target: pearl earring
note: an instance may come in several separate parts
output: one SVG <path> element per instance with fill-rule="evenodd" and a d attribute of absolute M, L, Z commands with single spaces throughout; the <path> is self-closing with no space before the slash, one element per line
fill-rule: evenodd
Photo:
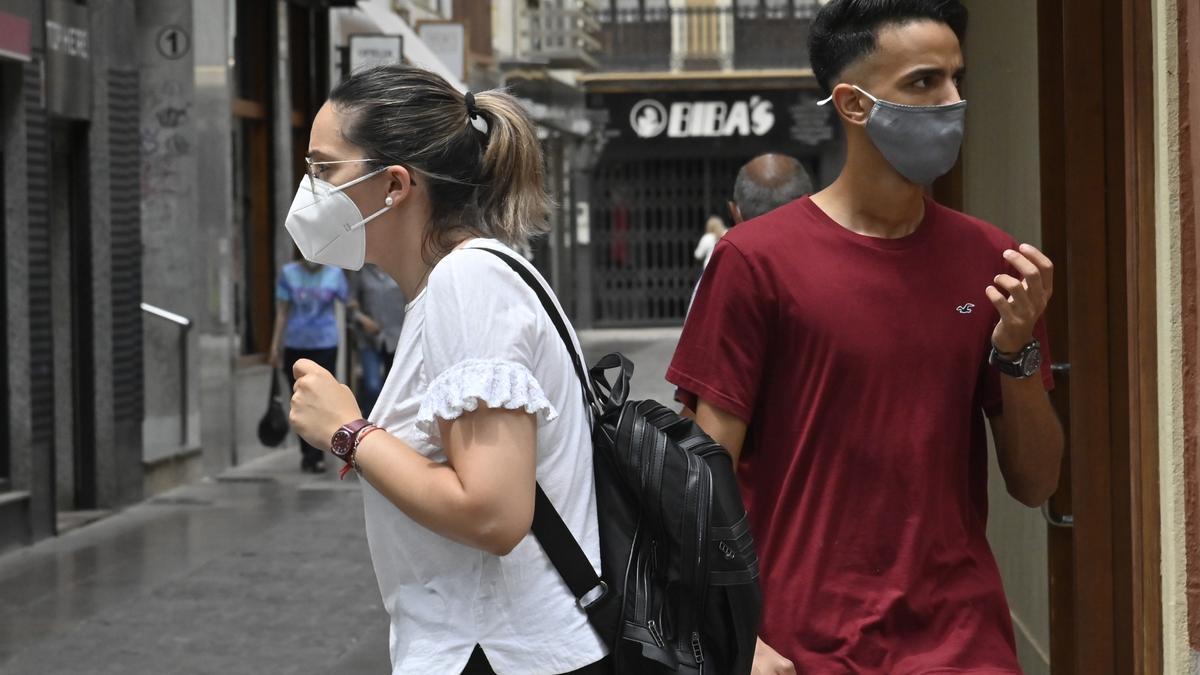
<path fill-rule="evenodd" d="M 393 205 L 394 201 L 392 197 L 388 196 L 385 200 L 385 205 L 389 207 Z"/>

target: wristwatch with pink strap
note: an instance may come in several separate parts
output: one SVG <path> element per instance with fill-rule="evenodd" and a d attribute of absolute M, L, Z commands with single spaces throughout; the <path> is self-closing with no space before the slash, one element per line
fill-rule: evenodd
<path fill-rule="evenodd" d="M 341 473 L 343 477 L 348 469 L 355 466 L 355 452 L 364 437 L 379 427 L 364 419 L 358 419 L 342 426 L 334 434 L 331 441 L 331 453 L 346 463 Z"/>

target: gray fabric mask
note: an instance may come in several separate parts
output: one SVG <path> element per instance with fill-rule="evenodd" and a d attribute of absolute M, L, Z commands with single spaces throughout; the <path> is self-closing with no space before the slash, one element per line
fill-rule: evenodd
<path fill-rule="evenodd" d="M 898 173 L 914 184 L 927 185 L 951 170 L 957 160 L 964 134 L 966 101 L 937 106 L 909 106 L 881 100 L 856 85 L 852 86 L 874 102 L 866 126 L 867 133 L 877 148 Z M 832 96 L 820 102 L 823 106 L 831 100 Z"/>

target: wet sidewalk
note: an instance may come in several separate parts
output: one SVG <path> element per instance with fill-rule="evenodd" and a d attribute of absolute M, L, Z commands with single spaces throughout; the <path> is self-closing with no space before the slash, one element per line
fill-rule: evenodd
<path fill-rule="evenodd" d="M 361 492 L 353 474 L 338 482 L 334 471 L 318 477 L 300 473 L 296 449 L 277 452 L 204 481 L 176 489 L 71 532 L 0 557 L 0 673 L 26 675 L 111 674 L 388 673 L 387 621 L 371 566 L 364 533 Z M 671 387 L 662 379 L 679 330 L 590 331 L 580 336 L 590 363 L 607 351 L 620 350 L 636 362 L 633 397 L 670 401 Z"/>
<path fill-rule="evenodd" d="M 387 672 L 386 622 L 366 550 L 360 492 L 353 481 L 337 482 L 332 473 L 319 477 L 299 473 L 296 451 L 284 450 L 211 480 L 173 490 L 107 519 L 0 558 L 0 673 L 318 673 Z"/>

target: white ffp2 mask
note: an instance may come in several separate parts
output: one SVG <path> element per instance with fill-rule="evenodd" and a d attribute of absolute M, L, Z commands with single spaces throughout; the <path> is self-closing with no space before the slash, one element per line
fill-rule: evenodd
<path fill-rule="evenodd" d="M 364 226 L 388 210 L 391 206 L 385 206 L 365 218 L 353 200 L 345 194 L 344 190 L 386 170 L 386 166 L 340 186 L 335 186 L 319 178 L 303 177 L 284 225 L 304 258 L 311 262 L 334 266 L 353 271 L 361 269 L 365 261 L 366 243 Z"/>

